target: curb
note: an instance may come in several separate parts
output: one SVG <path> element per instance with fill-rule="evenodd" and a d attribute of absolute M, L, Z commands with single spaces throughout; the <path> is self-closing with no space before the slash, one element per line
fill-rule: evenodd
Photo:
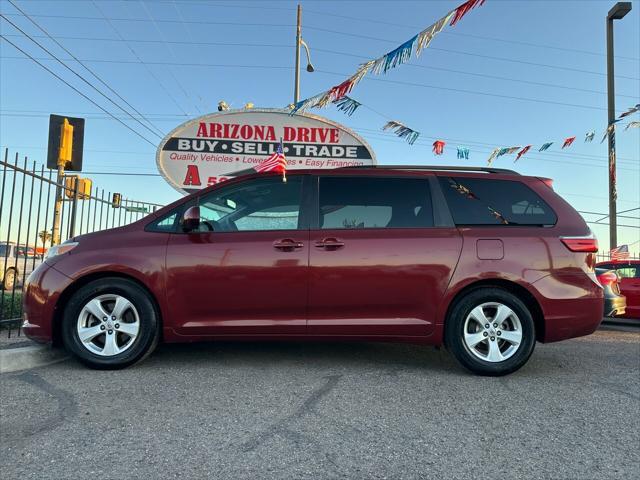
<path fill-rule="evenodd" d="M 0 350 L 0 374 L 7 373 L 44 366 L 64 360 L 68 358 L 67 352 L 62 349 L 55 349 L 49 346 L 43 345 L 34 345 L 25 347 L 5 349 Z"/>

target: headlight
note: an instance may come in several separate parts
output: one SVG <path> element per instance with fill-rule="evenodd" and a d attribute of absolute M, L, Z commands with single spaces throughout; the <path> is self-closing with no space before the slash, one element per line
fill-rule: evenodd
<path fill-rule="evenodd" d="M 47 252 L 45 259 L 49 259 L 63 254 L 67 253 L 76 247 L 80 243 L 76 242 L 66 242 L 61 244 L 50 247 Z"/>

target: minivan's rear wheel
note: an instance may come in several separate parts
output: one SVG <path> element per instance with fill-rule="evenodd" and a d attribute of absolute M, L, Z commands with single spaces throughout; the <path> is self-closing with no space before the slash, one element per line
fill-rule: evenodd
<path fill-rule="evenodd" d="M 526 363 L 533 351 L 535 344 L 535 326 L 530 312 L 524 303 L 516 296 L 500 288 L 479 288 L 464 296 L 453 306 L 445 327 L 445 339 L 448 347 L 459 362 L 474 373 L 495 376 L 508 374 L 520 368 Z"/>
<path fill-rule="evenodd" d="M 120 278 L 105 278 L 87 284 L 72 295 L 65 308 L 63 322 L 63 340 L 66 347 L 84 363 L 93 368 L 112 369 L 125 367 L 143 359 L 154 349 L 159 337 L 159 328 L 158 315 L 152 300 L 146 291 L 133 281 Z"/>

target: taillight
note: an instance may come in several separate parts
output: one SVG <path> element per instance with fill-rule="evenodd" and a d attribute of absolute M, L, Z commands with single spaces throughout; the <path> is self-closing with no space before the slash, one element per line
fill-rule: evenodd
<path fill-rule="evenodd" d="M 553 190 L 553 180 L 549 178 L 543 177 L 538 177 L 538 179 L 542 181 L 546 186 Z"/>
<path fill-rule="evenodd" d="M 599 275 L 597 275 L 598 280 L 602 286 L 612 286 L 616 284 L 618 279 L 616 273 L 610 271 Z"/>
<path fill-rule="evenodd" d="M 598 243 L 596 238 L 592 236 L 586 237 L 560 237 L 560 239 L 565 246 L 571 251 L 575 252 L 579 252 L 594 253 L 598 251 Z"/>

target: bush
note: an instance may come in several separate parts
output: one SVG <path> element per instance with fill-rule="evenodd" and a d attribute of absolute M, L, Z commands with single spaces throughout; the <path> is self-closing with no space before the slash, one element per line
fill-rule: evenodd
<path fill-rule="evenodd" d="M 14 295 L 10 292 L 2 292 L 1 294 L 0 302 L 2 309 L 0 312 L 0 320 L 5 320 L 17 318 L 20 318 L 22 313 L 22 292 L 17 290 L 16 290 Z M 13 296 L 13 304 L 12 301 L 12 296 Z"/>

